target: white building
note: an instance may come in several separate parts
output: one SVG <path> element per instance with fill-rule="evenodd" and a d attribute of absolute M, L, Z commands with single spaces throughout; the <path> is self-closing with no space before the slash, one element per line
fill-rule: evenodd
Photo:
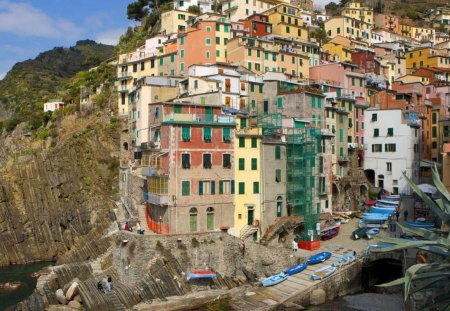
<path fill-rule="evenodd" d="M 196 6 L 200 8 L 202 13 L 208 13 L 213 11 L 213 1 L 211 0 L 175 0 L 174 3 L 174 9 L 177 10 L 183 11 L 187 11 L 190 6 Z"/>
<path fill-rule="evenodd" d="M 44 104 L 44 112 L 48 112 L 49 111 L 53 112 L 57 110 L 61 110 L 64 109 L 65 105 L 65 103 L 61 101 L 51 101 L 53 102 L 48 102 Z"/>
<path fill-rule="evenodd" d="M 366 109 L 364 117 L 365 130 L 364 135 L 365 144 L 367 147 L 365 152 L 364 167 L 365 172 L 369 179 L 375 186 L 386 189 L 392 193 L 407 194 L 413 193 L 402 174 L 405 171 L 407 176 L 417 183 L 419 174 L 419 136 L 420 124 L 416 114 L 409 111 L 403 111 L 400 109 L 381 110 L 377 109 Z"/>

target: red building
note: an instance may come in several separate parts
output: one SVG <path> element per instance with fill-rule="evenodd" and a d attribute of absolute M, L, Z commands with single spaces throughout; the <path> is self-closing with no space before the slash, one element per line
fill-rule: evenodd
<path fill-rule="evenodd" d="M 272 33 L 272 24 L 268 22 L 268 16 L 267 16 L 260 14 L 254 13 L 256 14 L 251 15 L 244 20 L 239 20 L 244 23 L 245 27 L 249 29 L 250 35 L 250 36 L 255 37 L 260 37 L 268 35 Z"/>
<path fill-rule="evenodd" d="M 372 72 L 378 75 L 380 75 L 381 71 L 381 66 L 379 62 L 375 59 L 375 52 L 373 52 L 366 50 L 361 50 L 359 51 L 353 52 L 351 56 L 352 60 L 352 64 L 356 65 L 361 69 L 363 73 L 367 73 Z"/>

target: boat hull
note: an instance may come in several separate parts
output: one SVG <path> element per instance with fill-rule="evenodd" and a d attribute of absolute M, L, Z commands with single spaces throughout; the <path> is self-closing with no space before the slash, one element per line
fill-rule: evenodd
<path fill-rule="evenodd" d="M 322 280 L 330 276 L 335 272 L 337 268 L 333 266 L 329 265 L 327 265 L 315 271 L 311 276 L 312 279 L 315 280 Z"/>
<path fill-rule="evenodd" d="M 267 287 L 275 285 L 280 283 L 286 280 L 288 276 L 288 275 L 282 272 L 282 273 L 277 274 L 272 276 L 265 279 L 261 282 L 262 286 Z"/>
<path fill-rule="evenodd" d="M 341 267 L 350 263 L 356 260 L 356 258 L 353 252 L 351 252 L 343 255 L 334 260 L 332 266 L 337 267 Z"/>
<path fill-rule="evenodd" d="M 332 255 L 331 252 L 321 252 L 321 253 L 314 255 L 309 258 L 308 263 L 310 265 L 321 263 L 329 259 L 331 256 Z"/>
<path fill-rule="evenodd" d="M 419 222 L 415 221 L 417 222 L 406 222 L 406 225 L 413 227 L 422 228 L 434 228 L 436 224 L 432 223 L 423 222 Z"/>
<path fill-rule="evenodd" d="M 309 263 L 302 263 L 288 268 L 283 272 L 288 275 L 293 275 L 301 272 L 307 268 L 308 264 Z"/>

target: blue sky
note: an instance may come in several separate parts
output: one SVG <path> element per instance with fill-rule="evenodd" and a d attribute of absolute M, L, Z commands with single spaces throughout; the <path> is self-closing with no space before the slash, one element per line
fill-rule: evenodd
<path fill-rule="evenodd" d="M 56 46 L 68 47 L 75 45 L 76 41 L 84 39 L 90 39 L 107 44 L 116 44 L 119 37 L 133 22 L 128 20 L 126 16 L 126 6 L 134 0 L 0 0 L 0 80 L 10 70 L 16 62 L 34 58 L 41 52 L 49 50 Z"/>

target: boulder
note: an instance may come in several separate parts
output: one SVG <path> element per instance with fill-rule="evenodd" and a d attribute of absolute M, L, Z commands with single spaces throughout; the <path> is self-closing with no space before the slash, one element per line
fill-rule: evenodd
<path fill-rule="evenodd" d="M 64 293 L 62 289 L 58 289 L 55 293 L 56 298 L 60 304 L 66 305 L 67 301 L 65 297 Z"/>
<path fill-rule="evenodd" d="M 74 301 L 70 301 L 68 304 L 69 307 L 75 309 L 81 309 L 81 305 L 78 301 L 72 300 Z"/>
<path fill-rule="evenodd" d="M 68 289 L 65 295 L 66 300 L 70 301 L 71 300 L 78 294 L 79 290 L 79 283 L 75 282 L 74 281 Z"/>
<path fill-rule="evenodd" d="M 317 290 L 313 290 L 310 295 L 310 304 L 313 305 L 320 305 L 326 302 L 326 292 L 322 289 L 315 289 Z"/>
<path fill-rule="evenodd" d="M 75 296 L 73 300 L 76 301 L 80 302 L 80 304 L 82 300 L 80 295 L 79 294 Z"/>

